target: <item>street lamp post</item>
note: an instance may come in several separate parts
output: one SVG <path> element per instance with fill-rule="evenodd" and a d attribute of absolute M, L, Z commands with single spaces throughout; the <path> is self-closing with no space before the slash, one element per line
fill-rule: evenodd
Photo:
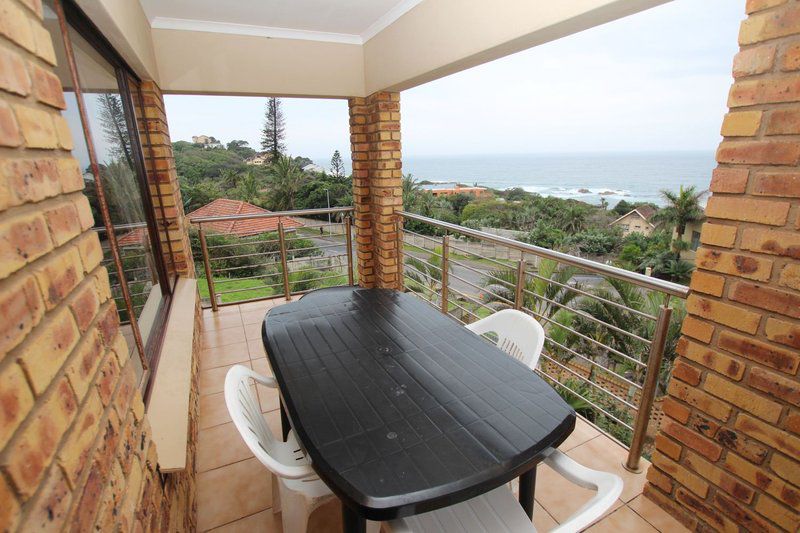
<path fill-rule="evenodd" d="M 330 200 L 329 189 L 325 189 L 327 202 L 327 207 L 330 211 Z M 329 210 L 328 215 L 328 223 L 329 235 L 332 235 L 331 226 L 331 214 Z"/>

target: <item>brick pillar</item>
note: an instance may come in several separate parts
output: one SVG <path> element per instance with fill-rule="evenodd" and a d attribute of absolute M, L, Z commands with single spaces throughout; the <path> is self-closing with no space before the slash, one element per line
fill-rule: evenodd
<path fill-rule="evenodd" d="M 402 250 L 398 250 L 395 212 L 402 209 L 402 183 L 400 129 L 400 110 L 399 93 L 379 92 L 364 98 L 353 98 L 349 100 L 354 202 L 359 282 L 363 287 L 384 287 L 400 289 L 402 285 L 401 269 Z"/>
<path fill-rule="evenodd" d="M 91 230 L 94 223 L 78 161 L 70 155 L 74 142 L 61 112 L 66 107 L 59 79 L 54 73 L 56 57 L 51 36 L 43 25 L 42 3 L 37 0 L 2 0 L 0 14 L 0 531 L 79 530 L 193 530 L 192 507 L 177 508 L 163 497 L 175 487 L 175 475 L 162 476 L 157 469 L 157 458 L 134 369 L 120 326 L 97 233 Z M 192 500 L 191 486 L 186 486 L 184 500 Z"/>
<path fill-rule="evenodd" d="M 679 352 L 663 408 L 667 416 L 658 435 L 645 493 L 695 530 L 799 530 L 800 521 L 800 333 L 800 104 L 800 2 L 783 0 L 747 0 L 748 17 L 742 24 L 739 38 L 742 49 L 734 59 L 734 83 L 728 98 L 730 109 L 722 125 L 723 140 L 717 152 L 718 167 L 712 175 L 710 199 L 697 257 Z"/>
<path fill-rule="evenodd" d="M 165 255 L 171 252 L 175 262 L 174 268 L 178 274 L 189 277 L 195 277 L 194 267 L 189 238 L 189 222 L 185 216 L 172 148 L 161 90 L 153 81 L 143 81 L 141 85 L 143 108 L 139 114 L 139 127 L 150 189 Z"/>

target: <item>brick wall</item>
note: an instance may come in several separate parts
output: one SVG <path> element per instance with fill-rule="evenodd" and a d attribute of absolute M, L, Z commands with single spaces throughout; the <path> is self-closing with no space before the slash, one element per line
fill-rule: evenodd
<path fill-rule="evenodd" d="M 163 96 L 159 87 L 152 81 L 143 81 L 141 87 L 143 108 L 139 116 L 139 128 L 142 133 L 141 139 L 152 199 L 154 204 L 157 221 L 162 229 L 161 236 L 164 253 L 167 254 L 171 251 L 176 272 L 184 276 L 195 277 L 194 267 L 189 238 L 189 222 L 185 216 L 165 111 Z"/>
<path fill-rule="evenodd" d="M 364 98 L 353 98 L 349 100 L 353 185 L 359 282 L 361 286 L 400 288 L 402 284 L 401 263 L 402 254 L 397 244 L 397 230 L 394 212 L 402 209 L 400 121 L 400 108 L 399 93 L 379 92 Z"/>
<path fill-rule="evenodd" d="M 42 6 L 38 0 L 1 0 L 0 5 L 0 247 L 0 531 L 52 529 L 90 530 L 94 526 L 102 530 L 156 529 L 189 530 L 194 526 L 192 474 L 160 476 L 156 468 L 157 458 L 141 396 L 113 301 L 97 235 L 89 229 L 94 223 L 77 161 L 70 156 L 72 141 L 61 112 L 65 103 L 58 78 L 53 73 L 54 54 L 51 38 L 42 25 Z"/>
<path fill-rule="evenodd" d="M 747 0 L 747 15 L 740 32 L 741 50 L 733 61 L 734 82 L 728 100 L 730 109 L 721 126 L 724 139 L 717 152 L 718 167 L 713 173 L 710 198 L 694 275 L 676 365 L 663 408 L 667 416 L 658 435 L 645 493 L 691 527 L 698 530 L 798 530 L 800 526 L 800 331 L 800 85 L 800 2 L 793 0 Z"/>

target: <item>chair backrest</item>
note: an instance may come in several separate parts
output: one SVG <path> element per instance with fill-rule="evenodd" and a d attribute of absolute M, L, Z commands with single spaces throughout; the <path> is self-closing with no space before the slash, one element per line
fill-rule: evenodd
<path fill-rule="evenodd" d="M 295 479 L 314 475 L 313 469 L 308 465 L 287 464 L 281 461 L 276 453 L 276 447 L 283 443 L 277 440 L 267 424 L 261 411 L 260 406 L 252 381 L 273 388 L 277 388 L 277 382 L 272 378 L 261 375 L 242 365 L 235 365 L 226 374 L 224 393 L 227 408 L 236 427 L 249 449 L 260 462 L 272 472 L 280 477 Z"/>
<path fill-rule="evenodd" d="M 497 312 L 487 317 L 466 326 L 470 330 L 479 335 L 491 333 L 498 335 L 497 346 L 512 357 L 521 361 L 532 369 L 536 367 L 544 344 L 545 334 L 543 328 L 534 318 L 527 314 L 517 310 L 506 309 Z"/>

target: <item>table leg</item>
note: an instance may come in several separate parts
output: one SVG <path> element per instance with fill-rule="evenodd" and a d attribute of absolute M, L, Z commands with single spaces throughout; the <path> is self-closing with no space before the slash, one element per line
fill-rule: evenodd
<path fill-rule="evenodd" d="M 519 477 L 519 502 L 528 517 L 532 519 L 533 513 L 535 493 L 536 473 L 536 467 L 534 466 L 533 468 Z"/>
<path fill-rule="evenodd" d="M 287 415 L 286 414 L 284 406 L 282 400 L 280 402 L 280 416 L 282 435 L 282 440 L 284 443 L 287 439 L 291 426 Z"/>
<path fill-rule="evenodd" d="M 343 533 L 366 533 L 366 519 L 343 503 L 342 504 L 342 529 Z"/>

